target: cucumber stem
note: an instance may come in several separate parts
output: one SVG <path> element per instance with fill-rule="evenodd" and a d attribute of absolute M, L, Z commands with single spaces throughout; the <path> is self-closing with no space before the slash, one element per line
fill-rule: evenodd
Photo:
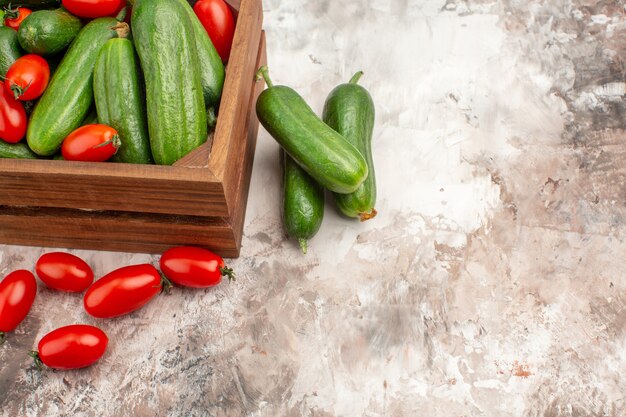
<path fill-rule="evenodd" d="M 304 255 L 305 254 L 306 254 L 308 249 L 308 245 L 307 240 L 303 238 L 300 238 L 298 239 L 299 245 Z"/>
<path fill-rule="evenodd" d="M 378 213 L 376 209 L 372 208 L 373 209 L 369 212 L 371 213 L 359 213 L 359 218 L 361 222 L 365 222 L 365 221 L 373 219 Z"/>
<path fill-rule="evenodd" d="M 123 39 L 128 38 L 128 37 L 130 33 L 130 28 L 128 24 L 124 22 L 120 22 L 111 28 L 111 29 L 116 31 L 118 36 L 118 37 Z"/>
<path fill-rule="evenodd" d="M 360 79 L 364 74 L 364 72 L 362 71 L 358 71 L 351 79 L 349 82 L 349 84 L 357 84 Z"/>
<path fill-rule="evenodd" d="M 236 277 L 233 269 L 232 269 L 225 266 L 219 268 L 222 275 L 223 276 L 227 276 L 230 282 L 236 281 Z"/>
<path fill-rule="evenodd" d="M 214 130 L 216 126 L 217 122 L 217 118 L 216 111 L 214 107 L 209 107 L 207 111 L 207 124 L 210 130 Z"/>
<path fill-rule="evenodd" d="M 269 71 L 267 66 L 263 66 L 261 67 L 260 67 L 256 74 L 256 75 L 255 79 L 258 81 L 262 79 L 264 79 L 268 87 L 268 88 L 272 88 L 274 86 L 269 76 Z"/>
<path fill-rule="evenodd" d="M 30 351 L 29 354 L 33 359 L 36 367 L 39 371 L 42 371 L 43 369 L 43 363 L 41 360 L 37 351 Z"/>

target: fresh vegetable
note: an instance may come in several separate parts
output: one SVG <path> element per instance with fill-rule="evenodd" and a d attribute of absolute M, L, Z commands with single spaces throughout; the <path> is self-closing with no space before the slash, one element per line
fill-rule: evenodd
<path fill-rule="evenodd" d="M 137 57 L 132 42 L 127 39 L 111 39 L 103 47 L 97 59 L 94 71 L 94 93 L 99 121 L 114 128 L 119 134 L 122 145 L 113 158 L 113 161 L 140 164 L 152 164 L 144 95 L 142 86 L 143 82 Z"/>
<path fill-rule="evenodd" d="M 105 353 L 108 343 L 108 338 L 104 332 L 96 327 L 88 325 L 69 325 L 52 331 L 43 337 L 38 344 L 38 351 L 33 351 L 29 353 L 33 358 L 37 367 L 41 369 L 43 365 L 58 370 L 67 370 L 83 368 L 91 365 L 99 360 Z"/>
<path fill-rule="evenodd" d="M 281 149 L 281 154 L 283 169 L 283 203 L 282 212 L 284 225 L 289 236 L 298 240 L 301 249 L 306 255 L 307 249 L 307 241 L 313 237 L 320 229 L 324 214 L 324 189 L 289 156 Z"/>
<path fill-rule="evenodd" d="M 355 192 L 348 194 L 334 194 L 336 205 L 344 215 L 366 221 L 376 216 L 377 212 L 374 207 L 376 202 L 376 185 L 374 165 L 372 155 L 371 144 L 375 115 L 375 107 L 371 96 L 367 90 L 357 83 L 364 73 L 358 72 L 347 84 L 343 84 L 335 88 L 330 94 L 326 101 L 323 112 L 323 120 L 327 124 L 358 149 L 366 159 L 369 173 L 367 178 Z"/>
<path fill-rule="evenodd" d="M 36 272 L 38 277 L 50 288 L 66 292 L 84 292 L 93 282 L 94 274 L 90 266 L 82 259 L 72 254 L 61 252 L 52 252 L 41 255 L 36 264 Z"/>
<path fill-rule="evenodd" d="M 59 6 L 61 2 L 60 0 L 0 0 L 0 7 L 5 8 L 12 6 L 25 6 L 31 9 L 53 8 Z"/>
<path fill-rule="evenodd" d="M 50 75 L 50 70 L 47 61 L 38 55 L 30 54 L 21 57 L 16 60 L 7 73 L 4 87 L 8 89 L 14 94 L 14 98 L 23 101 L 27 101 L 34 100 L 40 97 L 48 86 Z"/>
<path fill-rule="evenodd" d="M 77 16 L 84 18 L 96 18 L 110 16 L 115 16 L 126 3 L 124 0 L 62 0 L 63 7 L 65 7 L 68 11 Z"/>
<path fill-rule="evenodd" d="M 11 143 L 16 143 L 22 140 L 26 133 L 27 125 L 27 116 L 22 103 L 14 98 L 13 94 L 9 89 L 5 87 L 5 84 L 0 82 L 0 138 L 6 142 Z"/>
<path fill-rule="evenodd" d="M 152 1 L 141 1 L 133 7 L 132 26 L 134 40 L 145 77 L 147 104 L 148 125 L 152 152 L 155 162 L 161 165 L 170 165 L 191 152 L 207 140 L 207 118 L 200 75 L 201 71 L 190 19 L 183 6 L 178 0 L 156 0 Z"/>
<path fill-rule="evenodd" d="M 62 145 L 62 154 L 65 160 L 72 161 L 97 162 L 104 162 L 110 159 L 117 151 L 121 145 L 120 137 L 115 129 L 109 126 L 101 124 L 94 124 L 80 127 L 70 134 L 64 141 Z"/>
<path fill-rule="evenodd" d="M 30 53 L 41 55 L 53 55 L 65 50 L 76 37 L 80 31 L 83 25 L 80 19 L 61 8 L 56 10 L 43 10 L 33 12 L 21 25 L 18 31 L 18 40 L 23 49 Z"/>
<path fill-rule="evenodd" d="M 228 61 L 235 31 L 235 20 L 231 10 L 224 0 L 201 0 L 195 3 L 193 8 L 201 23 L 208 33 L 212 42 L 224 63 Z"/>
<path fill-rule="evenodd" d="M 200 64 L 202 86 L 206 109 L 217 108 L 219 105 L 225 78 L 225 70 L 221 58 L 204 27 L 186 0 L 178 0 L 185 10 L 191 21 L 191 25 L 197 49 L 197 54 Z"/>
<path fill-rule="evenodd" d="M 120 268 L 108 274 L 94 283 L 87 291 L 84 297 L 84 307 L 88 314 L 97 318 L 110 318 L 125 315 L 141 308 L 156 296 L 160 292 L 171 284 L 163 280 L 159 272 L 154 266 L 147 264 L 141 264 Z"/>
<path fill-rule="evenodd" d="M 235 276 L 233 270 L 227 267 L 223 259 L 209 250 L 197 247 L 183 246 L 169 249 L 160 257 L 160 266 L 161 270 L 169 280 L 179 285 L 196 288 L 205 288 L 214 286 L 220 283 L 223 276 L 227 276 L 230 280 L 234 280 Z"/>
<path fill-rule="evenodd" d="M 19 159 L 37 159 L 37 155 L 32 152 L 26 143 L 22 143 L 10 144 L 1 140 L 0 141 L 0 158 Z"/>
<path fill-rule="evenodd" d="M 30 310 L 36 296 L 37 286 L 35 278 L 30 271 L 22 270 L 17 270 L 6 276 L 0 283 L 0 344 L 4 343 L 5 333 L 13 331 L 25 318 Z"/>
<path fill-rule="evenodd" d="M 19 44 L 17 32 L 14 30 L 5 26 L 0 26 L 0 76 L 5 76 L 11 65 L 20 57 L 24 54 L 24 52 Z"/>
<path fill-rule="evenodd" d="M 93 70 L 100 49 L 109 39 L 117 37 L 124 37 L 128 35 L 128 24 L 120 23 L 112 18 L 101 18 L 93 20 L 84 27 L 72 44 L 51 80 L 50 84 L 37 105 L 31 117 L 27 136 L 28 144 L 35 153 L 43 156 L 54 155 L 65 138 L 80 125 L 88 113 L 93 100 Z"/>
<path fill-rule="evenodd" d="M 5 26 L 17 31 L 22 23 L 32 12 L 30 9 L 23 7 L 18 7 L 14 9 L 12 8 L 5 8 L 4 20 Z"/>
<path fill-rule="evenodd" d="M 257 99 L 256 112 L 262 125 L 297 163 L 319 183 L 331 191 L 339 193 L 350 193 L 355 191 L 368 176 L 367 162 L 357 149 L 324 123 L 294 90 L 285 86 L 273 86 L 265 66 L 259 72 L 265 79 L 268 86 Z"/>

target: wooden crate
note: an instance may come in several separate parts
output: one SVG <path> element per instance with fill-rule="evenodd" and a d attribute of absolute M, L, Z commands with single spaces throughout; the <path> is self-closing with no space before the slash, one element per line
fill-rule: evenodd
<path fill-rule="evenodd" d="M 108 163 L 86 163 L 48 160 L 22 160 L 0 159 L 0 243 L 23 245 L 150 253 L 159 253 L 174 245 L 199 245 L 211 249 L 225 257 L 239 257 L 252 166 L 259 124 L 255 112 L 256 99 L 264 87 L 263 81 L 254 81 L 255 71 L 266 62 L 265 38 L 262 29 L 262 0 L 228 0 L 237 15 L 237 25 L 215 132 L 205 144 L 172 166 L 163 166 Z"/>

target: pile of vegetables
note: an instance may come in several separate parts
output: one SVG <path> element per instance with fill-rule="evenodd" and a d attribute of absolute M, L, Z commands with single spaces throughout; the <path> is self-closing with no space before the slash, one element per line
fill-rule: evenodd
<path fill-rule="evenodd" d="M 96 162 L 110 161 L 127 163 L 171 165 L 205 142 L 215 125 L 225 77 L 225 68 L 234 35 L 235 18 L 224 0 L 198 0 L 193 8 L 187 0 L 135 0 L 131 6 L 124 0 L 61 0 L 19 0 L 19 6 L 12 6 L 1 0 L 0 5 L 5 6 L 0 35 L 0 105 L 0 158 L 47 158 Z"/>
<path fill-rule="evenodd" d="M 283 171 L 283 222 L 289 236 L 297 239 L 303 252 L 307 252 L 307 241 L 317 233 L 323 222 L 325 189 L 332 192 L 336 204 L 343 215 L 363 221 L 375 218 L 376 184 L 371 145 L 375 113 L 374 103 L 369 92 L 358 83 L 363 74 L 359 72 L 347 83 L 336 87 L 329 95 L 325 103 L 322 118 L 318 117 L 302 97 L 289 87 L 273 85 L 266 67 L 262 67 L 256 76 L 264 78 L 268 87 L 258 98 L 256 106 L 257 115 L 261 123 L 281 147 Z"/>
<path fill-rule="evenodd" d="M 44 285 L 54 290 L 79 294 L 83 293 L 83 304 L 85 312 L 94 318 L 105 319 L 123 316 L 141 308 L 163 291 L 168 292 L 173 285 L 195 288 L 209 288 L 219 284 L 224 275 L 231 280 L 235 279 L 233 270 L 227 267 L 221 257 L 206 249 L 182 246 L 172 248 L 163 253 L 159 262 L 160 271 L 155 266 L 148 264 L 126 266 L 113 271 L 94 282 L 94 271 L 84 260 L 72 254 L 61 252 L 53 252 L 42 255 L 36 263 L 35 272 Z M 79 323 L 55 329 L 43 337 L 38 344 L 38 350 L 30 353 L 39 369 L 43 365 L 59 370 L 76 369 L 91 365 L 103 356 L 108 344 L 108 338 L 104 331 L 94 326 Z M 7 275 L 0 283 L 0 344 L 5 341 L 6 333 L 14 330 L 26 317 L 35 301 L 37 290 L 35 274 L 27 270 L 17 270 Z"/>

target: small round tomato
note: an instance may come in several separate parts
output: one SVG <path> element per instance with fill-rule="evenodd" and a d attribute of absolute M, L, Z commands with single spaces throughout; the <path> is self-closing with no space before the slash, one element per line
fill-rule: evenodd
<path fill-rule="evenodd" d="M 53 252 L 44 254 L 40 257 L 36 264 L 36 272 L 38 277 L 49 287 L 58 290 L 68 292 L 82 292 L 88 288 L 93 282 L 94 274 L 91 267 L 82 259 L 72 254 L 61 252 Z"/>
<path fill-rule="evenodd" d="M 168 279 L 177 284 L 189 287 L 198 288 L 205 288 L 214 286 L 220 283 L 223 276 L 228 276 L 229 280 L 234 280 L 235 276 L 233 270 L 225 266 L 224 260 L 220 257 L 207 249 L 187 246 L 182 246 L 169 249 L 160 257 L 160 267 L 162 271 Z"/>
<path fill-rule="evenodd" d="M 93 124 L 80 127 L 71 133 L 64 141 L 62 145 L 62 154 L 65 159 L 69 161 L 77 161 L 104 162 L 111 158 L 117 151 L 121 145 L 121 141 L 116 130 L 109 126 L 100 124 Z"/>
<path fill-rule="evenodd" d="M 40 97 L 47 87 L 50 77 L 50 70 L 48 62 L 39 55 L 32 54 L 28 54 L 17 59 L 10 67 L 6 75 L 5 82 L 5 86 L 13 92 L 15 99 L 26 101 L 34 100 Z"/>
<path fill-rule="evenodd" d="M 29 9 L 24 7 L 20 7 L 13 9 L 10 8 L 5 9 L 5 13 L 4 18 L 5 26 L 9 27 L 15 30 L 18 30 L 21 23 L 33 12 Z"/>
<path fill-rule="evenodd" d="M 17 270 L 6 276 L 0 283 L 0 344 L 4 341 L 5 333 L 12 331 L 24 320 L 31 308 L 36 296 L 37 286 L 34 276 L 30 271 L 24 270 Z"/>
<path fill-rule="evenodd" d="M 199 0 L 194 6 L 194 10 L 200 21 L 206 30 L 212 42 L 224 63 L 228 61 L 233 41 L 235 29 L 235 19 L 229 7 L 224 0 Z"/>
<path fill-rule="evenodd" d="M 26 133 L 27 127 L 27 116 L 23 105 L 20 101 L 16 100 L 10 90 L 5 87 L 4 83 L 0 82 L 0 139 L 10 143 L 16 143 L 23 139 Z"/>
<path fill-rule="evenodd" d="M 62 0 L 63 7 L 76 16 L 84 18 L 96 18 L 108 16 L 115 16 L 126 4 L 126 0 Z"/>
<path fill-rule="evenodd" d="M 155 297 L 167 284 L 163 283 L 160 273 L 154 266 L 147 264 L 141 264 L 120 268 L 106 275 L 94 283 L 87 291 L 84 297 L 84 307 L 88 314 L 97 318 L 111 318 L 121 316 L 132 312 L 142 307 Z"/>
<path fill-rule="evenodd" d="M 83 368 L 91 365 L 100 359 L 105 353 L 108 343 L 108 338 L 104 332 L 96 327 L 88 325 L 69 325 L 52 331 L 43 337 L 38 344 L 38 351 L 34 351 L 29 354 L 34 358 L 37 367 L 41 368 L 42 364 L 54 369 L 61 370 L 66 370 Z"/>

